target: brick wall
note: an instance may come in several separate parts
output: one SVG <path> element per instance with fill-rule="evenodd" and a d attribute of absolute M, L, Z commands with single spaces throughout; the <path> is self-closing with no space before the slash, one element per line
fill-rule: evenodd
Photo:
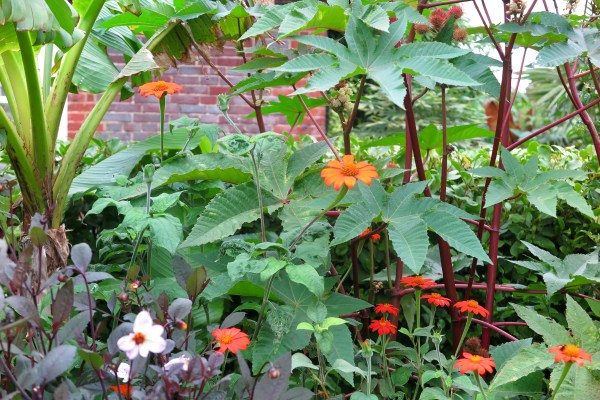
<path fill-rule="evenodd" d="M 172 81 L 184 86 L 183 92 L 167 97 L 165 124 L 183 115 L 199 118 L 202 122 L 218 124 L 227 132 L 234 131 L 217 107 L 217 96 L 227 91 L 229 86 L 201 59 L 194 65 L 182 65 L 177 69 L 170 69 L 160 78 L 167 81 Z M 146 98 L 139 95 L 136 89 L 136 94 L 127 100 L 113 103 L 96 132 L 104 137 L 116 137 L 125 140 L 141 140 L 159 132 L 160 121 L 158 100 L 153 96 Z M 69 95 L 69 118 L 68 129 L 69 137 L 73 137 L 100 96 L 86 93 Z M 241 98 L 235 96 L 230 103 L 229 114 L 244 133 L 258 133 L 258 128 L 254 118 L 244 118 L 253 111 Z M 221 52 L 215 51 L 211 59 L 216 65 L 227 71 L 226 75 L 230 81 L 236 83 L 248 76 L 230 69 L 242 63 L 241 57 L 236 56 L 234 47 L 227 47 Z M 289 131 L 290 127 L 283 116 L 274 114 L 264 116 L 266 130 L 282 133 Z M 315 134 L 316 130 L 307 116 L 302 124 L 294 128 L 294 134 Z M 263 95 L 265 100 L 273 100 L 280 94 L 286 95 L 292 92 L 292 88 L 274 88 Z M 324 130 L 326 125 L 326 108 L 318 108 L 310 111 Z"/>

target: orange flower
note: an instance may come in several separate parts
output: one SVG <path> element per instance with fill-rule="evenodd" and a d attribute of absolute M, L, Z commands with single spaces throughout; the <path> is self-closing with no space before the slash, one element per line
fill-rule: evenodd
<path fill-rule="evenodd" d="M 466 301 L 461 301 L 454 304 L 454 307 L 460 309 L 461 312 L 466 312 L 471 313 L 478 314 L 485 318 L 488 314 L 487 310 L 481 306 L 480 306 L 478 302 L 474 300 L 470 300 Z"/>
<path fill-rule="evenodd" d="M 580 366 L 584 366 L 583 365 L 586 360 L 590 362 L 592 361 L 591 355 L 580 348 L 571 344 L 567 344 L 569 345 L 564 345 L 552 347 L 549 349 L 549 353 L 556 353 L 555 358 L 555 362 L 565 361 L 565 363 L 574 362 Z"/>
<path fill-rule="evenodd" d="M 459 368 L 460 373 L 464 374 L 470 371 L 477 372 L 481 375 L 483 375 L 487 372 L 493 372 L 493 368 L 495 367 L 495 363 L 493 362 L 493 358 L 488 358 L 470 354 L 471 353 L 463 352 L 463 357 L 455 362 L 454 368 Z"/>
<path fill-rule="evenodd" d="M 117 385 L 109 386 L 109 388 L 116 392 L 120 393 L 121 395 L 127 399 L 130 399 L 132 396 L 133 387 L 131 385 L 125 384 L 121 384 Z"/>
<path fill-rule="evenodd" d="M 220 353 L 224 353 L 227 349 L 228 350 L 235 354 L 240 350 L 245 350 L 249 346 L 250 342 L 247 335 L 238 328 L 227 328 L 225 329 L 217 329 L 212 332 L 212 336 L 216 339 L 220 346 L 216 351 Z"/>
<path fill-rule="evenodd" d="M 387 303 L 383 304 L 380 304 L 375 307 L 375 312 L 378 313 L 388 313 L 397 316 L 399 312 L 399 309 L 391 304 Z"/>
<path fill-rule="evenodd" d="M 373 332 L 377 332 L 380 335 L 392 334 L 393 333 L 397 330 L 397 326 L 393 324 L 389 321 L 384 318 L 383 318 L 379 320 L 374 320 L 370 323 L 369 327 Z"/>
<path fill-rule="evenodd" d="M 379 234 L 375 233 L 375 234 L 370 235 L 370 237 L 372 241 L 376 241 L 380 240 L 381 236 Z M 361 238 L 365 237 L 369 235 L 371 231 L 370 228 L 367 228 L 360 236 Z"/>
<path fill-rule="evenodd" d="M 403 285 L 413 287 L 417 287 L 421 289 L 428 289 L 436 285 L 436 284 L 432 279 L 428 278 L 424 278 L 419 275 L 408 277 L 403 277 L 400 281 Z"/>
<path fill-rule="evenodd" d="M 446 307 L 450 306 L 450 299 L 446 298 L 442 296 L 438 293 L 430 293 L 432 294 L 428 294 L 421 296 L 421 299 L 425 299 L 429 302 L 428 303 L 432 304 L 437 307 Z"/>
<path fill-rule="evenodd" d="M 162 81 L 156 81 L 147 83 L 139 87 L 140 94 L 145 97 L 153 95 L 159 99 L 166 93 L 171 95 L 175 93 L 179 92 L 183 90 L 182 86 L 175 83 Z"/>
<path fill-rule="evenodd" d="M 321 176 L 324 180 L 325 185 L 329 186 L 333 184 L 335 190 L 340 190 L 344 184 L 350 189 L 355 186 L 357 179 L 368 185 L 370 185 L 373 178 L 378 178 L 378 174 L 375 167 L 364 161 L 356 163 L 355 164 L 353 155 L 343 155 L 342 161 L 336 160 L 330 161 L 328 164 L 329 168 L 326 168 L 321 171 Z"/>

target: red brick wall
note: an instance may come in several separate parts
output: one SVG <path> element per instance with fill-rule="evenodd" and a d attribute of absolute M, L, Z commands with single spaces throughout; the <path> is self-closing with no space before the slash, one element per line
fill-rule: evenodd
<path fill-rule="evenodd" d="M 234 131 L 217 107 L 217 95 L 226 92 L 229 86 L 201 59 L 194 65 L 180 65 L 178 69 L 169 69 L 161 79 L 178 83 L 184 87 L 184 91 L 167 98 L 165 122 L 166 129 L 169 121 L 176 119 L 183 115 L 199 118 L 202 122 L 218 124 L 227 132 Z M 141 140 L 159 132 L 160 121 L 158 100 L 153 96 L 146 98 L 139 95 L 136 89 L 136 94 L 126 101 L 113 103 L 96 132 L 104 137 L 116 137 L 126 140 Z M 69 137 L 73 137 L 100 96 L 83 93 L 69 95 L 69 116 L 68 131 Z M 230 101 L 229 114 L 243 132 L 248 134 L 259 133 L 255 118 L 244 118 L 253 111 L 243 100 L 236 96 Z M 227 47 L 221 52 L 214 52 L 212 60 L 216 65 L 227 71 L 226 75 L 230 81 L 237 83 L 248 75 L 231 71 L 231 67 L 236 66 L 242 63 L 241 57 L 236 56 L 234 47 Z M 266 130 L 282 133 L 289 131 L 290 127 L 283 116 L 275 114 L 264 115 Z M 316 129 L 307 116 L 301 124 L 294 129 L 294 134 L 316 134 Z M 264 100 L 276 99 L 279 94 L 288 94 L 292 92 L 291 88 L 275 88 L 265 93 Z M 310 111 L 324 130 L 326 125 L 326 108 L 318 108 Z"/>

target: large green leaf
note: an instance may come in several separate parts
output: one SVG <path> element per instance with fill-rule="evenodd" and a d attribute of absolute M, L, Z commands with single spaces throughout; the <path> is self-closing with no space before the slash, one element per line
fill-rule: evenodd
<path fill-rule="evenodd" d="M 490 385 L 490 390 L 493 391 L 502 386 L 508 383 L 516 381 L 538 370 L 547 368 L 554 363 L 553 357 L 549 353 L 546 346 L 535 344 L 528 348 L 521 349 L 516 355 L 509 359 L 497 373 Z"/>
<path fill-rule="evenodd" d="M 545 317 L 533 310 L 520 305 L 511 303 L 511 304 L 521 319 L 527 323 L 529 328 L 543 337 L 545 342 L 550 346 L 563 345 L 571 342 L 570 336 L 565 328 L 555 321 Z"/>
<path fill-rule="evenodd" d="M 448 212 L 439 210 L 434 210 L 423 215 L 424 220 L 431 229 L 457 250 L 486 262 L 492 262 L 482 247 L 480 242 L 469 226 L 454 215 Z"/>
<path fill-rule="evenodd" d="M 419 274 L 421 267 L 425 261 L 429 243 L 427 232 L 427 226 L 423 220 L 417 216 L 408 216 L 392 220 L 388 228 L 390 241 L 392 241 L 393 247 L 404 264 L 415 274 Z"/>
<path fill-rule="evenodd" d="M 567 304 L 566 317 L 568 325 L 579 344 L 585 351 L 591 354 L 595 353 L 600 350 L 600 330 L 594 323 L 587 311 L 584 310 L 571 296 L 567 296 Z"/>
<path fill-rule="evenodd" d="M 482 84 L 474 80 L 468 75 L 451 64 L 446 61 L 433 58 L 421 57 L 413 57 L 402 59 L 397 63 L 403 71 L 408 73 L 422 75 L 432 79 L 436 82 L 443 84 L 459 86 L 477 86 Z"/>
<path fill-rule="evenodd" d="M 440 42 L 421 42 L 417 43 L 408 43 L 401 46 L 396 53 L 397 56 L 404 57 L 431 57 L 441 59 L 451 59 L 466 55 L 469 51 L 469 50 L 451 46 Z"/>
<path fill-rule="evenodd" d="M 96 187 L 116 186 L 115 176 L 118 175 L 128 176 L 144 155 L 151 151 L 157 151 L 160 147 L 160 136 L 154 136 L 142 142 L 137 143 L 89 168 L 75 178 L 69 192 L 69 196 L 77 193 L 84 192 Z M 164 136 L 164 148 L 169 150 L 174 149 L 181 149 L 187 141 L 187 135 L 180 133 L 175 133 L 171 135 Z M 191 138 L 188 148 L 193 148 L 198 145 L 200 138 Z"/>
<path fill-rule="evenodd" d="M 184 241 L 180 247 L 183 248 L 202 245 L 208 243 L 218 241 L 227 237 L 234 233 L 245 223 L 254 221 L 260 217 L 259 205 L 256 186 L 252 183 L 245 183 L 226 190 L 214 198 L 201 213 L 189 236 Z M 280 200 L 275 197 L 268 192 L 262 191 L 262 197 L 263 207 L 268 207 L 271 211 L 281 205 Z"/>
<path fill-rule="evenodd" d="M 370 224 L 373 219 L 378 214 L 364 204 L 360 203 L 353 205 L 345 210 L 337 219 L 334 229 L 334 239 L 331 243 L 331 246 L 345 242 L 360 235 Z"/>
<path fill-rule="evenodd" d="M 317 272 L 313 266 L 306 264 L 299 265 L 295 264 L 289 264 L 285 269 L 290 280 L 304 286 L 320 299 L 324 292 L 324 279 Z"/>

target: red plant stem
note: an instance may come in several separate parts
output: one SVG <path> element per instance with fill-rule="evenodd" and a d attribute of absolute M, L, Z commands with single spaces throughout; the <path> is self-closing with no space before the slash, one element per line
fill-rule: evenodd
<path fill-rule="evenodd" d="M 343 132 L 344 148 L 344 152 L 347 156 L 351 154 L 351 147 L 350 136 L 353 126 L 355 120 L 358 112 L 358 110 L 367 76 L 363 75 L 359 85 L 353 109 L 348 118 L 344 127 Z"/>
<path fill-rule="evenodd" d="M 499 121 L 504 121 L 504 118 L 500 119 L 500 117 L 504 115 L 507 88 L 510 88 L 510 74 L 507 78 L 507 62 L 505 57 L 503 64 L 503 72 L 501 84 L 498 115 L 499 117 Z M 477 237 L 481 242 L 483 235 L 484 227 L 487 211 L 484 206 L 487 198 L 487 191 L 491 182 L 491 178 L 486 178 L 483 191 L 482 200 L 479 217 L 480 217 L 480 224 L 477 231 Z M 501 140 L 502 128 L 502 124 L 497 125 L 493 143 L 492 152 L 490 156 L 490 166 L 495 166 Z M 472 261 L 469 277 L 469 286 L 473 282 L 478 260 L 475 257 Z M 465 300 L 469 300 L 471 293 L 471 289 L 468 285 L 465 295 Z M 507 46 L 507 54 L 509 49 Z"/>
<path fill-rule="evenodd" d="M 578 74 L 574 74 L 573 77 L 573 78 L 577 79 L 581 77 L 585 76 L 593 72 L 592 71 L 592 70 L 589 70 Z M 594 72 L 600 70 L 600 68 L 598 67 L 594 67 L 593 70 Z"/>
<path fill-rule="evenodd" d="M 564 122 L 579 114 L 588 109 L 600 103 L 600 98 L 598 98 L 586 105 L 572 112 L 549 124 L 522 138 L 516 142 L 507 147 L 508 150 L 512 150 L 527 141 L 543 133 Z"/>
<path fill-rule="evenodd" d="M 447 0 L 449 1 L 445 1 L 428 4 L 425 4 L 421 7 L 425 9 L 437 7 L 445 5 L 469 2 L 473 0 Z"/>
<path fill-rule="evenodd" d="M 575 104 L 575 102 L 568 86 L 565 80 L 561 71 L 560 66 L 557 66 L 556 69 L 558 75 L 562 85 L 567 95 L 572 103 Z"/>
<path fill-rule="evenodd" d="M 493 323 L 493 325 L 498 326 L 528 326 L 528 324 L 524 322 L 520 322 L 506 321 L 502 322 L 501 320 L 501 322 L 497 322 Z"/>
<path fill-rule="evenodd" d="M 412 105 L 412 88 L 410 75 L 404 74 L 405 85 L 407 90 L 407 94 L 404 100 L 408 130 L 407 131 L 407 137 L 410 136 L 413 148 L 413 155 L 419 180 L 424 181 L 426 177 L 419 145 L 415 117 Z M 449 245 L 438 234 L 437 239 L 439 250 L 445 289 L 448 297 L 453 303 L 458 300 L 455 284 L 451 253 Z M 450 311 L 452 322 L 453 343 L 455 347 L 457 346 L 462 332 L 461 324 L 457 321 L 459 316 L 458 310 L 452 309 Z M 426 187 L 424 193 L 427 197 L 431 197 L 430 187 Z M 400 279 L 397 275 L 396 280 Z"/>
<path fill-rule="evenodd" d="M 482 14 L 476 1 L 474 0 L 473 3 L 477 12 L 479 15 L 485 29 L 489 37 L 492 41 L 498 53 L 501 60 L 504 60 L 505 56 L 505 55 L 490 29 L 484 18 L 483 14 Z M 483 4 L 487 17 L 491 24 L 491 20 L 489 19 L 489 15 L 485 6 L 485 2 L 483 2 Z"/>
<path fill-rule="evenodd" d="M 508 339 L 512 341 L 518 341 L 519 339 L 511 335 L 507 332 L 488 322 L 473 318 L 472 321 L 483 326 L 485 330 L 490 331 L 492 330 L 498 333 Z M 462 317 L 461 321 L 466 321 L 466 317 Z"/>
<path fill-rule="evenodd" d="M 339 274 L 332 262 L 330 265 L 330 270 L 329 272 L 330 276 L 339 276 Z M 337 290 L 342 294 L 346 294 L 346 292 L 343 286 L 343 285 L 340 284 L 341 282 L 339 278 L 337 284 L 339 285 L 339 289 Z"/>
<path fill-rule="evenodd" d="M 587 111 L 583 111 L 580 115 L 581 119 L 588 129 L 589 133 L 590 133 L 595 150 L 598 162 L 600 165 L 600 137 L 592 119 Z M 582 108 L 583 105 L 577 90 L 576 83 L 574 76 L 573 77 L 575 68 L 571 69 L 568 63 L 565 63 L 565 71 L 566 69 L 568 83 L 571 90 L 572 98 L 575 108 Z"/>
<path fill-rule="evenodd" d="M 446 99 L 446 85 L 441 85 L 442 94 L 441 98 L 442 104 L 442 137 L 443 141 L 442 152 L 441 180 L 440 199 L 444 203 L 446 200 L 447 188 L 448 166 L 448 149 L 447 132 Z"/>
<path fill-rule="evenodd" d="M 339 211 L 333 210 L 331 211 L 327 211 L 325 214 L 325 216 L 336 217 L 340 216 L 342 213 L 342 211 Z"/>
<path fill-rule="evenodd" d="M 489 257 L 491 260 L 491 264 L 489 264 L 487 272 L 487 289 L 486 294 L 485 307 L 488 312 L 487 316 L 485 318 L 486 322 L 491 323 L 493 318 L 494 306 L 495 289 L 498 267 L 498 258 L 499 236 L 500 221 L 502 212 L 503 203 L 501 202 L 493 206 L 492 230 L 490 236 L 490 244 Z M 482 348 L 489 349 L 491 334 L 491 330 L 484 328 L 482 331 Z"/>

